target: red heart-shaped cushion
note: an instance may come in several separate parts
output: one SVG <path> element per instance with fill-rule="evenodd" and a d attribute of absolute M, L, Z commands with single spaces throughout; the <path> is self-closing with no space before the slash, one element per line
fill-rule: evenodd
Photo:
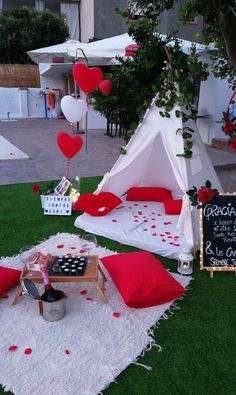
<path fill-rule="evenodd" d="M 87 213 L 93 216 L 104 216 L 114 209 L 117 206 L 122 203 L 122 200 L 111 192 L 102 192 L 97 195 L 93 194 L 85 194 L 80 196 L 73 206 L 75 210 L 79 210 L 83 212 Z"/>
<path fill-rule="evenodd" d="M 64 155 L 66 157 L 69 159 L 73 158 L 80 150 L 82 146 L 83 142 L 83 140 L 78 136 L 71 136 L 65 132 L 60 132 L 57 136 L 57 143 L 60 149 Z"/>
<path fill-rule="evenodd" d="M 98 84 L 100 90 L 106 95 L 108 95 L 110 92 L 112 88 L 112 81 L 108 79 L 106 80 L 102 80 L 99 84 L 99 86 Z"/>
<path fill-rule="evenodd" d="M 98 86 L 101 81 L 103 77 L 103 73 L 101 69 L 97 67 L 88 68 L 85 64 L 75 64 L 73 67 L 73 76 L 77 84 L 82 91 L 86 93 L 90 93 L 92 91 Z"/>

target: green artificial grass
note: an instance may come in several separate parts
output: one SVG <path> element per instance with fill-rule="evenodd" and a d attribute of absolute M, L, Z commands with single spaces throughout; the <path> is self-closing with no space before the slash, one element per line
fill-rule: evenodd
<path fill-rule="evenodd" d="M 154 347 L 141 358 L 138 362 L 152 367 L 151 371 L 136 365 L 131 365 L 117 377 L 117 383 L 112 383 L 103 393 L 107 395 L 198 395 L 209 395 L 216 394 L 235 395 L 236 391 L 235 356 L 235 339 L 236 317 L 234 304 L 236 299 L 236 279 L 234 273 L 226 272 L 213 273 L 215 278 L 211 279 L 206 271 L 200 271 L 198 260 L 194 265 L 193 280 L 187 293 L 183 300 L 177 302 L 179 309 L 172 310 L 173 314 L 169 313 L 169 320 L 161 319 L 159 325 L 154 331 L 156 343 L 163 347 L 162 352 L 158 352 L 158 348 Z M 0 189 L 1 256 L 11 256 L 18 253 L 21 247 L 38 243 L 59 232 L 80 233 L 85 233 L 74 227 L 74 221 L 78 213 L 74 212 L 71 217 L 47 217 L 42 214 L 39 195 L 31 192 L 32 184 L 2 185 Z M 98 243 L 112 250 L 120 252 L 133 251 L 137 249 L 127 246 L 121 246 L 117 242 L 98 236 Z M 93 192 L 101 178 L 93 177 L 82 180 L 81 189 L 82 193 Z M 177 261 L 159 257 L 164 265 L 172 271 L 177 271 Z M 0 387 L 0 395 L 11 394 Z"/>

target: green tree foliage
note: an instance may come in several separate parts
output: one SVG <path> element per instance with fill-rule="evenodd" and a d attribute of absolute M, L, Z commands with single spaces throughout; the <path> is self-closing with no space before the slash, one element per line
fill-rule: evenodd
<path fill-rule="evenodd" d="M 183 109 L 182 113 L 179 110 L 177 116 L 182 116 L 185 122 L 190 118 L 195 119 L 196 115 L 196 111 L 194 104 L 197 93 L 197 81 L 206 79 L 208 74 L 206 70 L 206 65 L 199 61 L 195 48 L 193 47 L 190 56 L 183 53 L 180 44 L 176 39 L 173 46 L 173 39 L 168 37 L 164 38 L 156 33 L 156 21 L 154 18 L 144 17 L 137 21 L 132 21 L 129 14 L 125 13 L 129 20 L 129 24 L 128 32 L 140 46 L 133 59 L 133 60 L 120 59 L 121 66 L 113 66 L 111 73 L 105 74 L 104 78 L 108 78 L 112 80 L 113 86 L 110 95 L 106 96 L 97 89 L 91 95 L 95 100 L 95 109 L 101 112 L 104 116 L 113 121 L 120 121 L 124 114 L 131 124 L 130 135 L 136 125 L 137 121 L 141 120 L 152 99 L 153 99 L 158 92 L 157 105 L 160 109 L 160 115 L 164 117 L 170 117 L 170 113 L 177 102 Z M 185 145 L 184 152 L 179 154 L 190 158 L 192 154 L 192 130 L 184 128 L 181 132 L 185 141 Z"/>
<path fill-rule="evenodd" d="M 204 38 L 204 44 L 214 43 L 215 47 L 211 54 L 214 64 L 215 74 L 218 76 L 223 78 L 230 77 L 232 83 L 236 70 L 236 46 L 235 42 L 236 32 L 236 4 L 235 0 L 210 0 L 206 1 L 198 0 L 186 0 L 178 9 L 180 17 L 180 20 L 183 24 L 197 16 L 201 16 L 203 18 Z M 148 0 L 129 0 L 130 8 L 130 13 L 131 15 L 134 9 L 141 9 L 147 17 L 153 19 L 158 23 L 159 16 L 163 11 L 171 9 L 175 4 L 177 0 L 154 0 L 151 2 Z"/>
<path fill-rule="evenodd" d="M 152 22 L 145 20 L 141 20 L 139 24 L 132 26 L 132 33 L 136 41 L 140 46 L 133 60 L 120 58 L 119 59 L 121 66 L 112 66 L 110 73 L 106 73 L 104 78 L 112 79 L 112 90 L 110 95 L 106 96 L 98 90 L 94 91 L 91 95 L 95 100 L 95 108 L 109 119 L 114 120 L 126 115 L 129 119 L 130 123 L 138 121 L 154 96 L 155 94 L 155 84 L 160 84 L 160 77 L 166 56 L 163 43 L 160 37 L 153 35 L 153 26 Z"/>
<path fill-rule="evenodd" d="M 0 63 L 10 64 L 19 63 L 17 64 L 31 63 L 26 51 L 60 43 L 65 41 L 69 36 L 68 28 L 64 21 L 63 16 L 57 15 L 49 11 L 50 10 L 38 11 L 33 8 L 21 7 L 23 8 L 14 9 L 10 11 L 3 11 L 0 16 Z"/>

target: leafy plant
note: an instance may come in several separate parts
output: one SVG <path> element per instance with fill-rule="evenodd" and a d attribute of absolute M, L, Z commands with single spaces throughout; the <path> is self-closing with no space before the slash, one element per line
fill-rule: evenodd
<path fill-rule="evenodd" d="M 69 32 L 63 16 L 50 12 L 49 10 L 39 11 L 33 8 L 24 7 L 20 8 L 16 8 L 10 11 L 6 10 L 2 11 L 0 18 L 0 63 L 7 64 L 12 64 L 16 63 L 21 64 L 28 63 L 32 63 L 25 51 L 33 50 L 33 49 L 61 43 L 69 37 Z"/>
<path fill-rule="evenodd" d="M 164 38 L 156 33 L 156 29 L 157 21 L 152 18 L 144 17 L 137 21 L 133 21 L 129 10 L 123 14 L 128 20 L 128 32 L 140 46 L 132 60 L 119 58 L 121 65 L 112 67 L 111 73 L 105 74 L 105 78 L 111 79 L 113 84 L 110 96 L 105 96 L 98 90 L 94 91 L 91 95 L 95 101 L 95 109 L 100 112 L 112 122 L 119 122 L 122 117 L 127 119 L 129 126 L 129 132 L 126 138 L 128 140 L 141 120 L 152 99 L 158 94 L 156 105 L 161 108 L 160 115 L 164 117 L 170 117 L 175 104 L 177 104 L 183 109 L 176 111 L 175 116 L 182 117 L 184 124 L 190 119 L 196 119 L 196 110 L 194 103 L 196 99 L 198 87 L 198 81 L 206 79 L 208 74 L 206 65 L 199 61 L 195 46 L 193 46 L 190 55 L 185 55 L 182 51 L 179 41 L 175 40 L 173 46 L 173 37 Z M 191 159 L 192 153 L 192 143 L 191 139 L 193 130 L 186 131 L 188 126 L 184 125 L 185 130 L 182 135 L 185 140 L 185 145 L 184 152 L 178 155 Z"/>
<path fill-rule="evenodd" d="M 34 184 L 32 187 L 32 192 L 35 193 L 39 192 L 42 195 L 47 195 L 54 194 L 55 192 L 55 182 L 51 182 L 42 188 L 41 188 L 39 184 Z"/>
<path fill-rule="evenodd" d="M 201 208 L 206 204 L 215 199 L 219 196 L 219 193 L 217 189 L 212 189 L 212 187 L 211 183 L 208 179 L 203 187 L 202 185 L 198 190 L 195 185 L 194 187 L 186 192 L 189 197 L 192 206 L 196 206 L 197 210 Z"/>

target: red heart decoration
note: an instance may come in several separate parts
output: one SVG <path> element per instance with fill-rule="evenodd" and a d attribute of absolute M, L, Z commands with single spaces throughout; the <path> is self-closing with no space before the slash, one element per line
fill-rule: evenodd
<path fill-rule="evenodd" d="M 113 315 L 113 317 L 118 318 L 122 315 L 121 314 L 120 312 L 114 312 Z"/>
<path fill-rule="evenodd" d="M 66 157 L 69 159 L 73 158 L 80 150 L 82 146 L 83 142 L 83 140 L 78 136 L 73 136 L 73 137 L 68 134 L 64 132 L 60 132 L 57 136 L 57 143 L 60 149 L 64 155 Z"/>
<path fill-rule="evenodd" d="M 122 203 L 122 200 L 118 197 L 112 193 L 108 192 L 102 192 L 97 195 L 91 194 L 87 194 L 81 195 L 77 201 L 75 203 L 73 208 L 76 210 L 79 210 L 87 213 L 93 216 L 104 216 L 117 206 Z"/>
<path fill-rule="evenodd" d="M 99 84 L 98 86 L 99 88 L 105 95 L 109 95 L 110 92 L 112 88 L 112 81 L 108 79 L 106 80 L 102 80 Z"/>
<path fill-rule="evenodd" d="M 101 69 L 97 67 L 88 68 L 85 64 L 75 64 L 73 67 L 73 76 L 77 84 L 82 91 L 86 93 L 90 93 L 92 91 L 98 86 L 101 81 L 103 77 L 103 73 Z"/>

